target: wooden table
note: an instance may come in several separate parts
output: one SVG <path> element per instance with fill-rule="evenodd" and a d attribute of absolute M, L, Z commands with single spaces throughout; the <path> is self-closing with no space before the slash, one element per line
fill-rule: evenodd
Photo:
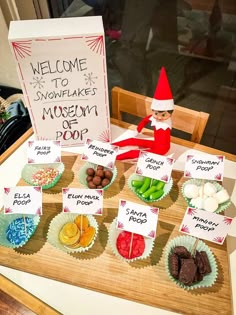
<path fill-rule="evenodd" d="M 180 192 L 181 186 L 185 180 L 181 171 L 172 171 L 174 184 L 170 194 L 161 201 L 155 204 L 160 208 L 160 212 L 154 249 L 149 258 L 131 263 L 125 263 L 114 256 L 107 242 L 110 224 L 117 214 L 118 201 L 120 198 L 144 204 L 127 188 L 127 180 L 134 171 L 135 165 L 117 161 L 118 176 L 116 180 L 104 194 L 104 211 L 102 216 L 97 218 L 99 225 L 99 234 L 93 247 L 89 252 L 82 254 L 67 254 L 56 249 L 47 242 L 47 229 L 53 217 L 61 211 L 61 187 L 82 187 L 78 180 L 77 175 L 80 168 L 84 163 L 80 160 L 80 156 L 71 153 L 63 152 L 63 160 L 66 169 L 61 179 L 55 187 L 43 193 L 43 216 L 36 232 L 29 242 L 22 248 L 14 250 L 1 247 L 0 264 L 9 267 L 92 290 L 138 302 L 160 308 L 185 314 L 232 314 L 232 301 L 228 259 L 226 243 L 222 246 L 206 242 L 215 255 L 219 269 L 219 275 L 214 287 L 187 292 L 181 289 L 171 282 L 165 270 L 164 257 L 164 252 L 167 242 L 181 233 L 177 232 L 187 205 Z M 225 154 L 220 151 L 189 143 L 196 150 L 201 148 L 204 152 L 215 154 Z M 227 157 L 236 162 L 236 157 L 230 154 Z M 22 178 L 17 185 L 26 185 Z M 129 124 L 128 128 L 135 128 Z"/>

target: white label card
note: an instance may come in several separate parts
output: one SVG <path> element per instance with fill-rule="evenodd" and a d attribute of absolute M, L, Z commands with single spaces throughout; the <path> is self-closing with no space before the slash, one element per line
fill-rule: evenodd
<path fill-rule="evenodd" d="M 155 207 L 147 206 L 128 201 L 124 200 L 120 200 L 119 205 L 117 223 L 117 228 L 127 231 L 145 236 L 154 239 L 156 236 L 156 230 L 158 218 L 159 209 Z"/>
<path fill-rule="evenodd" d="M 173 168 L 173 165 L 175 160 L 171 158 L 160 155 L 155 154 L 143 151 L 141 151 L 139 157 L 137 164 L 135 173 L 139 175 L 140 175 L 163 181 L 163 182 L 168 183 L 171 177 L 171 173 Z"/>
<path fill-rule="evenodd" d="M 226 237 L 231 224 L 233 219 L 232 218 L 213 213 L 198 209 L 188 207 L 187 209 L 179 230 L 180 231 L 187 234 L 216 243 L 222 245 Z"/>
<path fill-rule="evenodd" d="M 63 195 L 63 212 L 68 212 L 82 214 L 89 214 L 102 215 L 103 209 L 103 190 L 101 189 L 88 189 L 68 188 L 64 188 L 62 189 Z"/>
<path fill-rule="evenodd" d="M 108 168 L 113 169 L 115 164 L 116 156 L 118 152 L 119 148 L 118 146 L 114 146 L 108 143 L 101 142 L 96 140 L 87 139 L 85 143 L 83 154 L 82 153 L 81 159 L 98 165 L 101 165 Z"/>
<path fill-rule="evenodd" d="M 4 193 L 3 197 L 4 201 L 4 213 L 7 214 L 26 214 L 41 215 L 42 213 L 42 191 L 41 187 L 36 186 L 30 187 L 32 186 L 18 186 L 16 187 L 4 188 Z"/>
<path fill-rule="evenodd" d="M 61 162 L 61 142 L 59 141 L 55 141 L 43 140 L 41 141 L 28 141 L 28 163 L 39 163 L 37 164 L 44 163 L 50 163 Z"/>
<path fill-rule="evenodd" d="M 224 168 L 224 163 L 225 157 L 223 156 L 215 155 L 204 154 L 200 155 L 187 155 L 186 159 L 184 175 L 185 177 L 192 178 L 204 179 L 221 181 L 223 180 Z"/>

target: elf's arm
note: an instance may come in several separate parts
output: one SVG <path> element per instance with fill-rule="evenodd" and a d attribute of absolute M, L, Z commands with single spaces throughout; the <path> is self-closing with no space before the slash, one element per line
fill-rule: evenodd
<path fill-rule="evenodd" d="M 152 115 L 148 115 L 150 116 L 147 116 L 141 120 L 142 121 L 138 124 L 137 129 L 138 133 L 140 133 L 145 126 L 151 121 L 149 120 Z"/>

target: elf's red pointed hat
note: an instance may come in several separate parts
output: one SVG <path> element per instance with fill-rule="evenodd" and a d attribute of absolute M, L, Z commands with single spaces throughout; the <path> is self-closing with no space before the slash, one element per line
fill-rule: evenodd
<path fill-rule="evenodd" d="M 151 109 L 159 111 L 163 111 L 172 110 L 174 109 L 174 102 L 167 75 L 164 67 L 162 67 L 161 70 L 158 82 L 156 88 L 151 106 Z"/>

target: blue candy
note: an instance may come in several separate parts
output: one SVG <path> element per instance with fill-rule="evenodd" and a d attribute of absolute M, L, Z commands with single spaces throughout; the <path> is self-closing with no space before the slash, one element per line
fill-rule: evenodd
<path fill-rule="evenodd" d="M 6 236 L 9 242 L 14 245 L 19 245 L 26 242 L 29 237 L 30 236 L 31 236 L 34 231 L 35 228 L 33 219 L 28 217 L 23 218 L 22 216 L 22 218 L 18 218 L 11 222 L 6 231 Z"/>

